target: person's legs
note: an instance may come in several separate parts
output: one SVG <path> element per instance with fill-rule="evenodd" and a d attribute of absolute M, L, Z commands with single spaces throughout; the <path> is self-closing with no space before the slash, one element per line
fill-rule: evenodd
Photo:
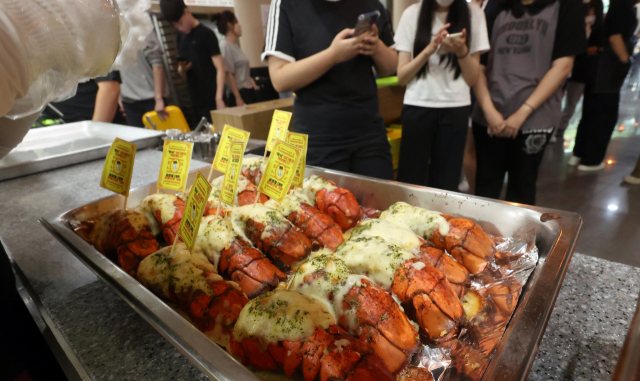
<path fill-rule="evenodd" d="M 199 106 L 194 106 L 194 110 L 199 119 L 203 117 L 205 117 L 208 122 L 212 123 L 211 115 L 211 111 L 217 109 L 214 107 L 209 107 L 205 106 L 197 107 Z"/>
<path fill-rule="evenodd" d="M 567 128 L 570 121 L 575 111 L 577 104 L 582 96 L 585 88 L 585 84 L 578 82 L 568 81 L 566 87 L 566 98 L 565 105 L 562 116 L 556 135 L 558 136 L 562 136 Z"/>
<path fill-rule="evenodd" d="M 640 157 L 639 157 L 637 162 L 635 168 L 631 174 L 631 176 L 635 177 L 636 178 L 640 178 Z"/>
<path fill-rule="evenodd" d="M 449 108 L 438 110 L 439 117 L 432 146 L 431 159 L 429 166 L 428 186 L 449 191 L 457 191 L 460 180 L 470 113 L 470 106 Z"/>
<path fill-rule="evenodd" d="M 506 200 L 507 201 L 531 205 L 535 205 L 538 170 L 544 154 L 544 150 L 549 142 L 552 132 L 547 133 L 535 133 L 527 134 L 519 133 L 515 140 L 508 139 L 508 154 L 507 158 L 508 182 Z"/>
<path fill-rule="evenodd" d="M 151 111 L 154 111 L 155 107 L 155 100 L 151 99 L 149 100 L 145 100 L 133 102 L 122 102 L 123 107 L 126 114 L 127 123 L 131 126 L 144 128 L 143 119 L 144 114 Z"/>
<path fill-rule="evenodd" d="M 475 194 L 476 176 L 477 165 L 476 156 L 476 152 L 475 143 L 473 135 L 473 131 L 470 127 L 466 129 L 468 130 L 467 135 L 463 163 L 463 170 L 469 187 L 468 194 Z"/>
<path fill-rule="evenodd" d="M 402 134 L 399 158 L 398 171 L 398 181 L 419 185 L 427 185 L 429 163 L 432 155 L 432 150 L 433 140 L 437 123 L 437 112 L 435 109 L 404 105 L 402 113 Z"/>
<path fill-rule="evenodd" d="M 391 148 L 383 125 L 381 125 L 378 132 L 374 134 L 369 138 L 364 140 L 350 155 L 350 165 L 349 172 L 361 175 L 369 176 L 387 180 L 393 180 L 393 165 L 392 161 Z"/>
<path fill-rule="evenodd" d="M 487 127 L 481 125 L 473 122 L 473 131 L 476 149 L 477 166 L 476 177 L 476 195 L 490 198 L 499 199 L 504 181 L 504 177 L 506 172 L 506 152 L 508 139 L 491 137 L 487 134 Z"/>
<path fill-rule="evenodd" d="M 608 145 L 613 131 L 617 122 L 620 94 L 618 93 L 605 93 L 603 94 L 594 94 L 593 97 L 595 107 L 594 118 L 594 127 L 586 138 L 584 155 L 581 158 L 581 164 L 587 166 L 596 166 L 602 163 L 605 157 Z"/>
<path fill-rule="evenodd" d="M 594 114 L 597 113 L 597 107 L 594 107 L 593 94 L 590 88 L 586 88 L 584 92 L 582 115 L 578 127 L 573 152 L 573 156 L 581 158 L 585 155 L 585 150 L 587 138 L 590 134 L 595 125 Z"/>

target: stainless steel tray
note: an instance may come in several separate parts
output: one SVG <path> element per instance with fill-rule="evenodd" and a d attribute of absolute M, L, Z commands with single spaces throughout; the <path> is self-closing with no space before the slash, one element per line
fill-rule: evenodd
<path fill-rule="evenodd" d="M 573 213 L 507 203 L 395 182 L 381 180 L 307 166 L 306 175 L 321 175 L 352 191 L 362 205 L 382 210 L 399 201 L 441 212 L 475 220 L 490 234 L 508 236 L 535 229 L 540 260 L 523 290 L 515 312 L 482 380 L 526 380 L 574 251 L 582 224 L 581 217 Z M 109 210 L 122 206 L 122 198 L 115 195 L 51 218 L 41 219 L 42 224 L 77 257 L 111 287 L 140 314 L 199 368 L 212 379 L 227 380 L 256 380 L 255 376 L 202 334 L 176 312 L 77 235 L 68 224 L 73 219 L 92 219 Z M 130 191 L 129 207 L 134 207 L 145 197 L 156 192 L 156 184 Z M 190 175 L 190 182 L 196 176 L 194 170 Z"/>
<path fill-rule="evenodd" d="M 128 141 L 137 144 L 138 150 L 159 145 L 164 132 L 99 122 L 84 121 L 75 123 L 31 129 L 19 145 L 0 161 L 0 181 L 26 175 L 106 157 L 113 140 L 117 137 Z"/>

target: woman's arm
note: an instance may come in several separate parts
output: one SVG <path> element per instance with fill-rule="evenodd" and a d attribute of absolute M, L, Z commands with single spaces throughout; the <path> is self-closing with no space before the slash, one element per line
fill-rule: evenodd
<path fill-rule="evenodd" d="M 488 133 L 492 136 L 498 134 L 504 128 L 503 124 L 504 120 L 503 116 L 496 109 L 488 89 L 487 80 L 484 66 L 481 65 L 477 81 L 473 88 L 478 103 L 482 109 L 488 124 Z"/>
<path fill-rule="evenodd" d="M 534 91 L 521 107 L 504 122 L 504 128 L 500 134 L 501 137 L 506 137 L 514 139 L 517 135 L 521 126 L 532 112 L 545 102 L 558 88 L 563 82 L 572 70 L 575 56 L 568 56 L 554 60 L 551 68 L 542 79 Z"/>
<path fill-rule="evenodd" d="M 245 105 L 245 104 L 239 92 L 236 79 L 235 80 L 235 75 L 229 72 L 227 74 L 229 78 L 229 81 L 232 92 L 234 95 L 236 100 L 236 104 L 237 106 L 241 106 Z"/>
<path fill-rule="evenodd" d="M 217 76 L 216 81 L 217 88 L 216 89 L 216 109 L 219 110 L 226 108 L 223 100 L 224 88 L 226 76 L 226 70 L 223 63 L 221 54 L 220 55 L 212 56 L 212 60 L 215 67 Z"/>
<path fill-rule="evenodd" d="M 155 105 L 155 109 L 154 109 L 157 113 L 161 120 L 165 120 L 168 115 L 165 110 L 164 97 L 164 73 L 163 66 L 154 66 L 153 69 L 154 85 Z"/>
<path fill-rule="evenodd" d="M 436 51 L 442 42 L 447 33 L 446 30 L 451 24 L 445 24 L 438 32 L 427 47 L 415 57 L 411 59 L 411 53 L 405 52 L 399 52 L 397 73 L 399 85 L 404 86 L 408 84 L 417 74 L 423 66 L 427 63 L 429 59 Z"/>
<path fill-rule="evenodd" d="M 623 39 L 621 34 L 616 34 L 609 37 L 609 41 L 614 52 L 618 57 L 622 63 L 628 63 L 630 58 L 628 53 Z"/>
<path fill-rule="evenodd" d="M 448 42 L 444 39 L 443 45 L 458 58 L 464 80 L 470 87 L 474 86 L 478 80 L 480 72 L 480 51 L 469 55 L 469 49 L 466 43 L 467 30 L 463 29 L 461 38 L 455 38 Z"/>
<path fill-rule="evenodd" d="M 336 64 L 347 61 L 355 57 L 359 52 L 360 47 L 365 37 L 364 35 L 353 38 L 349 38 L 354 34 L 354 29 L 345 29 L 335 37 L 330 47 L 316 54 L 298 61 L 290 62 L 274 56 L 269 56 L 268 62 L 269 72 L 274 88 L 279 92 L 288 92 L 295 91 L 312 83 L 323 75 Z"/>
<path fill-rule="evenodd" d="M 104 81 L 98 82 L 98 91 L 97 93 L 92 121 L 97 121 L 101 122 L 112 123 L 118 108 L 118 99 L 120 95 L 120 83 L 113 80 Z"/>

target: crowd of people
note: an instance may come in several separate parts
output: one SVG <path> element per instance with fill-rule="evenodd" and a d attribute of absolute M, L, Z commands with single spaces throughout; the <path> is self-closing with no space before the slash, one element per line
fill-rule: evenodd
<path fill-rule="evenodd" d="M 272 1 L 262 59 L 268 66 L 272 84 L 279 93 L 296 93 L 293 131 L 309 134 L 308 164 L 391 180 L 394 174 L 385 125 L 379 111 L 376 78 L 397 74 L 399 84 L 406 87 L 402 117 L 402 137 L 397 180 L 456 192 L 463 169 L 473 194 L 500 199 L 507 174 L 506 201 L 535 205 L 538 172 L 546 146 L 563 135 L 581 97 L 585 101 L 570 164 L 585 172 L 603 169 L 606 150 L 617 120 L 620 89 L 629 68 L 637 25 L 634 0 L 613 0 L 605 18 L 602 0 L 423 0 L 406 8 L 394 34 L 389 14 L 378 0 L 356 2 L 279 0 Z M 210 111 L 257 102 L 257 86 L 250 74 L 250 63 L 238 44 L 243 29 L 231 10 L 211 16 L 223 38 L 220 42 L 212 30 L 198 21 L 182 0 L 160 0 L 161 13 L 178 31 L 179 74 L 186 77 L 195 113 L 210 120 Z M 156 36 L 152 33 L 134 66 L 81 85 L 75 98 L 52 106 L 64 114 L 67 122 L 87 119 L 123 123 L 122 109 L 129 125 L 142 126 L 142 114 L 156 110 L 163 118 L 167 92 L 164 76 L 162 50 Z M 374 11 L 379 15 L 369 30 L 354 36 L 357 16 Z"/>

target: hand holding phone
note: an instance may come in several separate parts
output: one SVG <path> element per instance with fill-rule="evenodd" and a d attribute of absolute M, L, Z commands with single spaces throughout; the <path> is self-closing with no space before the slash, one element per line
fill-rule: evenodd
<path fill-rule="evenodd" d="M 356 37 L 372 30 L 373 25 L 375 24 L 380 16 L 380 12 L 377 10 L 372 12 L 361 14 L 358 18 L 354 31 L 353 37 Z"/>
<path fill-rule="evenodd" d="M 453 53 L 457 55 L 461 55 L 465 53 L 458 52 L 465 46 L 466 42 L 466 29 L 461 32 L 447 35 L 440 46 L 436 54 L 440 55 L 444 55 L 449 53 Z"/>

